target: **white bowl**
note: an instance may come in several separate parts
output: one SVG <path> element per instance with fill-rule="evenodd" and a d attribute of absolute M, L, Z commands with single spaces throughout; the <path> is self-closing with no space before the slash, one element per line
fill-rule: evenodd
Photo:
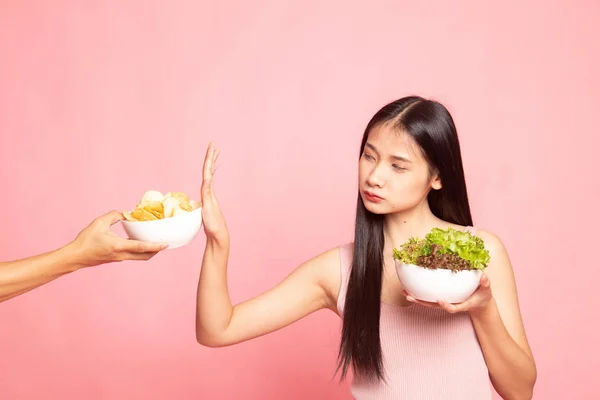
<path fill-rule="evenodd" d="M 446 269 L 430 269 L 410 264 L 406 264 L 394 259 L 396 268 L 397 274 L 405 290 L 415 298 L 423 301 L 434 302 L 440 300 L 452 303 L 459 303 L 465 301 L 477 289 L 482 274 L 482 270 L 460 270 L 456 272 Z"/>
<path fill-rule="evenodd" d="M 121 223 L 126 233 L 130 239 L 144 241 L 166 243 L 169 245 L 168 249 L 172 249 L 180 247 L 190 243 L 197 235 L 202 225 L 202 220 L 201 207 L 189 212 L 181 215 L 157 220 L 145 221 L 132 221 L 122 220 Z"/>

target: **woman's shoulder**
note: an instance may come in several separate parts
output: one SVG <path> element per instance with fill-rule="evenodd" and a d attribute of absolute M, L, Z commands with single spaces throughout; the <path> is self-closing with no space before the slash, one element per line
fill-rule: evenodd
<path fill-rule="evenodd" d="M 504 256 L 506 252 L 506 249 L 503 242 L 500 237 L 496 234 L 486 229 L 476 225 L 474 226 L 466 226 L 455 224 L 450 224 L 446 227 L 449 227 L 459 231 L 468 232 L 478 237 L 483 240 L 485 247 L 490 253 L 492 257 L 500 255 Z"/>
<path fill-rule="evenodd" d="M 348 243 L 344 243 L 328 249 L 321 252 L 308 261 L 308 263 L 318 265 L 322 268 L 331 269 L 340 268 L 340 264 L 343 260 L 344 256 L 352 254 L 353 244 L 352 242 Z"/>
<path fill-rule="evenodd" d="M 470 227 L 466 227 L 472 234 L 482 239 L 488 251 L 496 251 L 504 249 L 504 245 L 502 241 L 498 235 L 486 229 L 479 227 L 472 226 Z"/>
<path fill-rule="evenodd" d="M 353 253 L 354 245 L 354 243 L 353 242 L 349 242 L 340 245 L 336 248 L 338 249 L 342 264 L 345 260 L 346 261 L 344 258 L 348 259 L 348 257 L 351 261 Z"/>
<path fill-rule="evenodd" d="M 502 269 L 508 265 L 510 265 L 509 258 L 506 248 L 501 238 L 494 232 L 478 226 L 463 227 L 482 240 L 486 249 L 490 253 L 491 266 L 499 265 L 501 267 L 496 267 L 492 269 Z"/>
<path fill-rule="evenodd" d="M 329 270 L 328 276 L 335 279 L 336 287 L 335 293 L 337 294 L 340 282 L 348 272 L 351 265 L 353 253 L 353 242 L 346 242 L 348 243 L 343 243 L 326 251 L 317 257 L 327 260 L 326 261 L 328 272 Z"/>
<path fill-rule="evenodd" d="M 486 229 L 482 228 L 478 226 L 464 226 L 455 224 L 451 224 L 450 227 L 456 230 L 469 232 L 474 235 L 481 238 L 485 243 L 491 245 L 489 246 L 496 247 L 503 246 L 502 242 L 499 236 L 492 232 Z"/>
<path fill-rule="evenodd" d="M 317 283 L 324 291 L 328 300 L 328 307 L 335 311 L 337 306 L 337 301 L 343 281 L 345 264 L 352 259 L 348 257 L 352 249 L 352 243 L 345 243 L 323 251 L 312 258 L 303 263 L 299 268 L 309 273 L 311 277 L 310 279 Z"/>

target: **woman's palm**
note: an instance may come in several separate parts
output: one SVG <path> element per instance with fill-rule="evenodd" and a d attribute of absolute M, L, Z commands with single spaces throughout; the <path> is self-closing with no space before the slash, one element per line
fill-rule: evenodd
<path fill-rule="evenodd" d="M 213 189 L 212 183 L 216 166 L 216 162 L 219 154 L 219 150 L 215 146 L 212 141 L 208 147 L 204 162 L 203 171 L 203 179 L 201 188 L 202 214 L 204 230 L 208 238 L 217 238 L 221 235 L 226 234 L 226 224 L 217 202 Z"/>

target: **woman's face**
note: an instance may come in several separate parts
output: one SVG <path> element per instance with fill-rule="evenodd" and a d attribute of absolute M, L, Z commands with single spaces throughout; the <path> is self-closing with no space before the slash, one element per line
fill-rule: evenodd
<path fill-rule="evenodd" d="M 359 162 L 359 191 L 366 209 L 375 214 L 388 214 L 410 210 L 418 205 L 424 200 L 431 189 L 441 189 L 441 183 L 437 175 L 430 172 L 430 167 L 420 148 L 409 135 L 388 124 L 384 124 L 374 128 L 369 132 L 367 141 Z"/>

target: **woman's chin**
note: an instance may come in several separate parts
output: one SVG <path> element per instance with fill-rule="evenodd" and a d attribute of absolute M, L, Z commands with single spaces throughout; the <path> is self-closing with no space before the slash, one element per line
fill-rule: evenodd
<path fill-rule="evenodd" d="M 389 212 L 388 207 L 386 207 L 382 204 L 381 203 L 377 204 L 369 202 L 363 202 L 366 209 L 370 212 L 374 214 L 381 215 L 388 214 Z"/>

